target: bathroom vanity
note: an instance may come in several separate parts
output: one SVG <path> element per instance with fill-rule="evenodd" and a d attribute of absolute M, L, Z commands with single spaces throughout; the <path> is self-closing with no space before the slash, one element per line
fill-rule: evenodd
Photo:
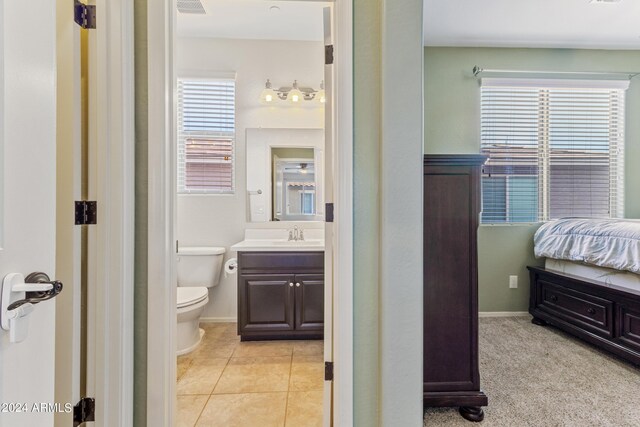
<path fill-rule="evenodd" d="M 259 238 L 254 233 L 261 233 L 255 230 L 246 230 L 245 240 L 231 247 L 231 251 L 237 251 L 238 322 L 238 333 L 243 341 L 259 340 L 294 339 L 322 339 L 324 328 L 324 241 L 319 238 L 323 230 L 304 230 L 312 239 L 297 241 L 290 241 L 283 237 L 286 233 L 273 238 L 265 238 L 263 230 Z"/>
<path fill-rule="evenodd" d="M 324 324 L 324 252 L 238 252 L 238 332 L 242 340 L 301 339 L 322 339 Z"/>

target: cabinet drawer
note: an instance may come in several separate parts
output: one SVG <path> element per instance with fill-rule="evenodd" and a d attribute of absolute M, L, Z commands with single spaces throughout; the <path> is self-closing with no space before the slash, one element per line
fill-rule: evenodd
<path fill-rule="evenodd" d="M 626 346 L 640 352 L 640 303 L 632 304 L 623 304 L 617 305 L 617 313 L 616 340 L 621 342 Z"/>
<path fill-rule="evenodd" d="M 324 252 L 240 252 L 238 257 L 239 265 L 239 269 L 244 272 L 249 272 L 252 270 L 258 270 L 262 273 L 272 271 L 285 270 L 289 273 L 293 273 L 299 271 L 315 271 L 322 272 L 324 268 Z"/>
<path fill-rule="evenodd" d="M 538 303 L 537 308 L 554 315 L 559 318 L 602 336 L 612 338 L 613 330 L 613 302 L 606 299 L 593 296 L 566 287 L 553 284 L 540 279 L 538 282 Z"/>

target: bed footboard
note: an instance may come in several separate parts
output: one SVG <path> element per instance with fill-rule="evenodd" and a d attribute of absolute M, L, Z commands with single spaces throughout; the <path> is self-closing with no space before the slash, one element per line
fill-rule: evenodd
<path fill-rule="evenodd" d="M 574 335 L 598 347 L 608 351 L 640 367 L 640 290 L 618 288 L 602 282 L 594 281 L 530 266 L 530 302 L 529 311 L 533 318 L 532 323 L 539 325 L 549 324 Z"/>

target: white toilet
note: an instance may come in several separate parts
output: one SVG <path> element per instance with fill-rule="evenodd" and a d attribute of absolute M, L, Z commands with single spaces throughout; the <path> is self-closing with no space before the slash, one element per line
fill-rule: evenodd
<path fill-rule="evenodd" d="M 219 284 L 220 276 L 223 266 L 225 248 L 219 247 L 182 247 L 178 249 L 177 268 L 177 355 L 182 355 L 191 352 L 200 344 L 204 331 L 199 328 L 200 317 L 208 301 L 208 289 Z"/>

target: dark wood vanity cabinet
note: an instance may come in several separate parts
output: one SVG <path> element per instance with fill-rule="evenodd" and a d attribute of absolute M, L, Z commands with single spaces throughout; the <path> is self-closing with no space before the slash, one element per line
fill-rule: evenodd
<path fill-rule="evenodd" d="M 324 325 L 324 252 L 238 252 L 238 332 L 242 340 L 301 339 L 319 339 L 323 337 Z"/>
<path fill-rule="evenodd" d="M 423 390 L 424 405 L 433 407 L 446 406 L 459 406 L 462 416 L 473 421 L 480 421 L 483 417 L 481 406 L 487 406 L 487 398 L 480 388 L 478 352 L 478 295 L 477 262 L 477 232 L 481 207 L 481 169 L 486 157 L 479 155 L 425 155 L 424 160 L 424 214 L 424 367 Z"/>

